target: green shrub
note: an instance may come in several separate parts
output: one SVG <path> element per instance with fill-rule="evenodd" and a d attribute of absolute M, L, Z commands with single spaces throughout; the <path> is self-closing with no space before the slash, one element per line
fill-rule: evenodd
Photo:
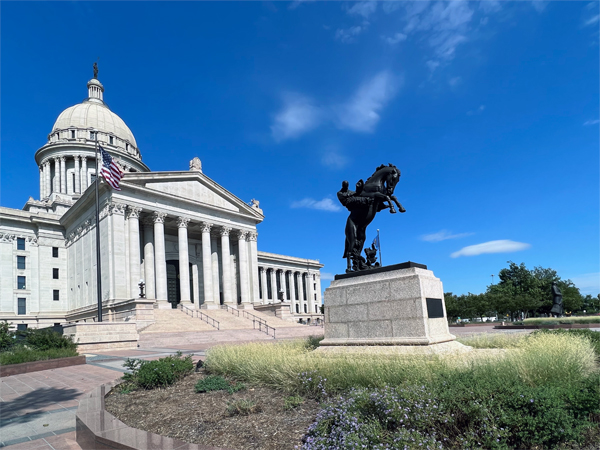
<path fill-rule="evenodd" d="M 30 348 L 20 345 L 16 345 L 9 349 L 0 353 L 0 365 L 18 364 L 28 362 L 61 358 L 77 356 L 78 354 L 76 350 L 69 348 L 58 348 L 46 350 L 39 350 Z"/>
<path fill-rule="evenodd" d="M 0 322 L 0 352 L 4 351 L 8 349 L 13 346 L 14 342 L 14 333 L 10 331 L 10 324 L 5 320 Z"/>
<path fill-rule="evenodd" d="M 200 393 L 214 391 L 225 390 L 229 392 L 230 394 L 241 390 L 245 389 L 245 385 L 241 383 L 237 383 L 233 384 L 229 383 L 226 379 L 221 376 L 215 375 L 210 375 L 205 378 L 198 381 L 195 386 L 195 392 Z"/>
<path fill-rule="evenodd" d="M 151 361 L 132 359 L 127 359 L 124 364 L 127 369 L 131 370 L 131 373 L 127 373 L 122 377 L 128 385 L 146 389 L 151 389 L 169 386 L 193 371 L 192 354 L 184 357 L 180 351 L 175 355 L 166 357 Z"/>
<path fill-rule="evenodd" d="M 24 341 L 26 345 L 38 350 L 61 349 L 69 349 L 76 350 L 77 346 L 72 340 L 71 336 L 65 336 L 50 329 L 33 329 L 24 331 Z"/>
<path fill-rule="evenodd" d="M 324 336 L 309 336 L 306 340 L 306 346 L 309 350 L 313 350 L 319 347 L 320 343 L 324 338 Z"/>
<path fill-rule="evenodd" d="M 260 407 L 255 401 L 242 399 L 238 399 L 227 403 L 227 411 L 230 416 L 239 415 L 247 415 L 258 412 L 260 411 Z"/>
<path fill-rule="evenodd" d="M 284 399 L 284 409 L 289 410 L 293 409 L 299 406 L 304 403 L 304 401 L 303 397 L 299 396 L 290 396 Z"/>

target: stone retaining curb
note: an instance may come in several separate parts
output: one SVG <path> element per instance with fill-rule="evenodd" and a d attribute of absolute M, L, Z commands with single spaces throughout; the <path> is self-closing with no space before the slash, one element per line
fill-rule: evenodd
<path fill-rule="evenodd" d="M 532 325 L 504 325 L 506 326 L 499 325 L 494 327 L 494 329 L 506 330 L 517 329 L 571 329 L 594 328 L 600 328 L 600 323 L 594 323 L 590 324 L 564 324 Z"/>
<path fill-rule="evenodd" d="M 87 397 L 81 399 L 76 415 L 76 441 L 81 448 L 88 450 L 114 449 L 139 450 L 157 449 L 168 450 L 233 450 L 226 448 L 187 443 L 183 441 L 162 436 L 130 427 L 119 420 L 105 410 L 105 396 L 119 381 L 100 386 L 89 393 Z"/>
<path fill-rule="evenodd" d="M 5 377 L 27 373 L 72 366 L 77 365 L 86 364 L 86 358 L 83 354 L 79 356 L 60 358 L 28 362 L 19 364 L 6 365 L 0 366 L 0 377 Z"/>

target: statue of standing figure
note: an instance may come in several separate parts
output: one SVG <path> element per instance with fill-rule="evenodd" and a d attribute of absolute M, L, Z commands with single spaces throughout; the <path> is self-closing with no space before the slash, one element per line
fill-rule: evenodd
<path fill-rule="evenodd" d="M 550 311 L 550 313 L 558 317 L 562 316 L 564 314 L 563 301 L 562 293 L 558 287 L 556 280 L 552 285 L 551 289 L 553 297 L 553 305 Z"/>
<path fill-rule="evenodd" d="M 97 62 L 94 62 L 93 66 L 93 70 L 94 74 L 93 78 L 96 79 L 98 78 L 98 67 Z"/>
<path fill-rule="evenodd" d="M 365 183 L 362 179 L 357 182 L 355 191 L 349 190 L 349 184 L 346 180 L 342 182 L 342 188 L 337 194 L 339 202 L 350 211 L 345 230 L 345 247 L 343 257 L 347 259 L 347 267 L 346 272 L 351 272 L 373 268 L 361 254 L 366 240 L 366 228 L 373 220 L 377 212 L 389 208 L 391 213 L 397 213 L 394 203 L 402 214 L 405 210 L 394 195 L 395 187 L 400 177 L 400 170 L 392 164 L 379 166 L 371 177 L 369 177 Z"/>

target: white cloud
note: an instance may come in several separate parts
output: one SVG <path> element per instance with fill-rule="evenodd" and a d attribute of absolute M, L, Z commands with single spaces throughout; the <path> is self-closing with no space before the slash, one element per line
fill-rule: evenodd
<path fill-rule="evenodd" d="M 360 87 L 352 99 L 345 104 L 336 108 L 338 125 L 342 128 L 360 132 L 373 132 L 376 125 L 380 118 L 379 114 L 384 107 L 395 95 L 399 87 L 400 80 L 387 71 L 383 71 L 378 74 Z"/>
<path fill-rule="evenodd" d="M 485 105 L 481 105 L 474 111 L 471 110 L 466 113 L 466 114 L 470 116 L 473 115 L 478 115 L 482 113 L 485 109 Z"/>
<path fill-rule="evenodd" d="M 458 77 L 454 77 L 449 80 L 448 82 L 451 87 L 455 87 L 459 85 L 461 83 L 462 79 L 459 75 Z"/>
<path fill-rule="evenodd" d="M 592 25 L 596 23 L 600 20 L 600 15 L 595 15 L 597 16 L 594 16 L 584 22 L 584 26 L 588 26 Z"/>
<path fill-rule="evenodd" d="M 586 273 L 569 278 L 579 288 L 581 293 L 585 295 L 589 294 L 595 296 L 600 292 L 600 273 Z"/>
<path fill-rule="evenodd" d="M 484 0 L 479 3 L 479 9 L 481 9 L 485 14 L 494 13 L 500 10 L 501 9 L 500 2 L 501 1 L 495 0 Z"/>
<path fill-rule="evenodd" d="M 273 125 L 271 127 L 273 138 L 277 141 L 281 141 L 297 137 L 304 133 L 309 131 L 316 127 L 321 121 L 323 117 L 323 113 L 321 109 L 313 104 L 309 98 L 296 94 L 286 94 L 284 97 L 284 105 L 281 111 L 275 116 Z"/>
<path fill-rule="evenodd" d="M 532 0 L 532 5 L 537 12 L 540 13 L 544 11 L 548 3 L 543 0 Z"/>
<path fill-rule="evenodd" d="M 335 35 L 335 39 L 336 39 L 343 43 L 350 43 L 354 42 L 356 37 L 366 30 L 366 26 L 357 26 L 359 25 L 344 29 L 337 29 Z"/>
<path fill-rule="evenodd" d="M 320 276 L 321 280 L 329 281 L 333 281 L 334 279 L 334 274 L 326 272 L 320 272 Z"/>
<path fill-rule="evenodd" d="M 583 123 L 585 124 L 582 125 L 586 126 L 591 125 L 596 125 L 600 123 L 600 120 L 596 119 L 597 120 L 589 120 Z"/>
<path fill-rule="evenodd" d="M 393 1 L 385 1 L 383 2 L 382 3 L 382 8 L 385 14 L 390 14 L 395 11 L 399 9 L 402 5 L 402 3 L 401 2 Z"/>
<path fill-rule="evenodd" d="M 400 33 L 395 33 L 392 37 L 388 37 L 382 36 L 382 39 L 387 43 L 391 45 L 394 45 L 406 40 L 407 38 L 406 34 Z"/>
<path fill-rule="evenodd" d="M 343 155 L 336 149 L 326 149 L 324 153 L 322 154 L 321 161 L 323 165 L 336 169 L 345 167 L 348 163 L 348 158 Z"/>
<path fill-rule="evenodd" d="M 473 235 L 475 233 L 461 233 L 453 234 L 446 230 L 442 230 L 438 232 L 421 236 L 421 240 L 428 242 L 439 242 L 450 239 L 456 239 Z"/>
<path fill-rule="evenodd" d="M 347 10 L 348 14 L 361 15 L 366 19 L 370 18 L 368 17 L 377 11 L 377 2 L 373 1 L 365 1 L 361 2 L 355 3 L 352 7 Z"/>
<path fill-rule="evenodd" d="M 531 245 L 526 243 L 517 242 L 509 240 L 496 240 L 465 247 L 458 251 L 451 254 L 452 259 L 462 256 L 475 256 L 483 254 L 498 253 L 507 253 L 521 251 L 525 250 L 531 247 Z"/>
<path fill-rule="evenodd" d="M 305 198 L 299 201 L 295 201 L 291 203 L 290 207 L 295 209 L 300 208 L 313 209 L 333 212 L 340 211 L 342 208 L 331 200 L 330 198 L 325 198 L 321 200 L 315 200 L 311 198 Z"/>

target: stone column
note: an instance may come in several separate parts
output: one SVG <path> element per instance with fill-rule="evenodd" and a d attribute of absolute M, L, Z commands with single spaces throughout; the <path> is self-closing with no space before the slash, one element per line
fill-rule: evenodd
<path fill-rule="evenodd" d="M 303 277 L 303 273 L 299 272 L 299 298 L 300 310 L 302 310 L 302 306 L 304 303 L 304 290 Z"/>
<path fill-rule="evenodd" d="M 40 200 L 44 198 L 44 188 L 45 182 L 43 169 L 43 165 L 40 165 L 39 168 L 39 182 Z"/>
<path fill-rule="evenodd" d="M 87 165 L 87 160 L 86 156 L 81 155 L 81 160 L 82 164 L 80 176 L 81 178 L 81 191 L 82 193 L 86 190 L 88 186 Z"/>
<path fill-rule="evenodd" d="M 267 305 L 268 301 L 268 294 L 267 277 L 266 268 L 264 267 L 260 267 L 261 284 L 262 290 L 262 303 Z"/>
<path fill-rule="evenodd" d="M 74 193 L 79 194 L 81 193 L 81 186 L 80 182 L 81 178 L 80 169 L 80 158 L 79 154 L 74 156 L 75 166 L 75 184 L 73 188 L 74 189 Z"/>
<path fill-rule="evenodd" d="M 211 235 L 211 260 L 212 268 L 213 298 L 216 304 L 220 304 L 220 290 L 219 267 L 219 258 L 218 251 L 217 238 L 215 235 Z"/>
<path fill-rule="evenodd" d="M 313 303 L 314 303 L 313 292 L 313 287 L 312 274 L 309 272 L 307 272 L 306 285 L 307 301 L 307 305 L 308 313 L 314 312 Z"/>
<path fill-rule="evenodd" d="M 179 264 L 180 290 L 181 303 L 191 303 L 190 288 L 189 254 L 187 228 L 190 219 L 186 217 L 178 217 L 177 221 L 178 227 Z"/>
<path fill-rule="evenodd" d="M 211 229 L 213 225 L 209 223 L 202 223 L 202 256 L 204 303 L 208 308 L 216 308 L 216 303 L 214 297 L 212 282 L 213 278 L 212 273 L 211 244 Z"/>
<path fill-rule="evenodd" d="M 49 197 L 52 192 L 51 175 L 51 165 L 50 161 L 46 161 L 44 164 L 45 180 L 45 197 Z"/>
<path fill-rule="evenodd" d="M 66 194 L 66 159 L 63 155 L 60 158 L 60 191 L 62 194 Z"/>
<path fill-rule="evenodd" d="M 199 275 L 198 264 L 193 264 L 192 267 L 192 283 L 193 299 L 195 307 L 195 309 L 199 309 L 200 308 L 199 301 Z"/>
<path fill-rule="evenodd" d="M 276 269 L 272 268 L 271 269 L 271 299 L 272 299 L 274 303 L 277 299 L 277 292 L 276 273 Z"/>
<path fill-rule="evenodd" d="M 146 290 L 146 298 L 151 299 L 156 299 L 155 276 L 154 245 L 154 232 L 153 228 L 154 224 L 152 219 L 146 219 L 143 221 L 144 241 L 144 270 Z"/>
<path fill-rule="evenodd" d="M 60 192 L 60 160 L 58 157 L 54 158 L 54 167 L 55 165 L 54 172 L 55 174 L 53 182 L 53 187 L 52 191 L 57 193 Z"/>
<path fill-rule="evenodd" d="M 317 295 L 317 301 L 314 303 L 319 307 L 320 307 L 322 303 L 322 297 L 321 284 L 320 275 L 321 274 L 317 273 L 316 281 L 317 289 L 316 293 Z M 316 312 L 320 313 L 320 310 Z M 314 308 L 313 306 L 313 310 L 314 312 Z"/>
<path fill-rule="evenodd" d="M 130 276 L 130 298 L 139 298 L 139 289 L 138 285 L 141 279 L 140 260 L 140 246 L 139 223 L 139 214 L 142 208 L 133 207 L 129 206 L 127 211 L 129 228 L 129 254 L 130 266 L 129 270 Z"/>
<path fill-rule="evenodd" d="M 257 247 L 257 237 L 258 233 L 254 232 L 249 232 L 247 239 L 250 244 L 249 266 L 250 274 L 250 279 L 252 283 L 251 296 L 251 302 L 259 304 L 260 303 L 259 286 L 259 279 Z"/>
<path fill-rule="evenodd" d="M 154 235 L 155 257 L 156 285 L 156 298 L 161 301 L 168 302 L 166 262 L 165 246 L 164 227 L 164 221 L 167 214 L 159 212 L 154 212 L 153 216 L 154 222 Z"/>
<path fill-rule="evenodd" d="M 229 236 L 232 228 L 223 227 L 219 230 L 221 237 L 221 248 L 222 270 L 222 281 L 224 301 L 225 304 L 231 305 L 235 304 L 232 293 L 232 284 L 230 252 L 230 247 Z"/>
<path fill-rule="evenodd" d="M 238 264 L 240 276 L 240 287 L 241 301 L 242 305 L 250 303 L 249 281 L 248 272 L 248 258 L 246 244 L 246 239 L 248 232 L 240 230 L 238 233 L 239 260 Z"/>
<path fill-rule="evenodd" d="M 296 311 L 295 310 L 294 304 L 298 301 L 295 295 L 295 279 L 294 281 L 295 274 L 292 270 L 290 273 L 290 299 L 291 303 L 292 311 Z"/>

